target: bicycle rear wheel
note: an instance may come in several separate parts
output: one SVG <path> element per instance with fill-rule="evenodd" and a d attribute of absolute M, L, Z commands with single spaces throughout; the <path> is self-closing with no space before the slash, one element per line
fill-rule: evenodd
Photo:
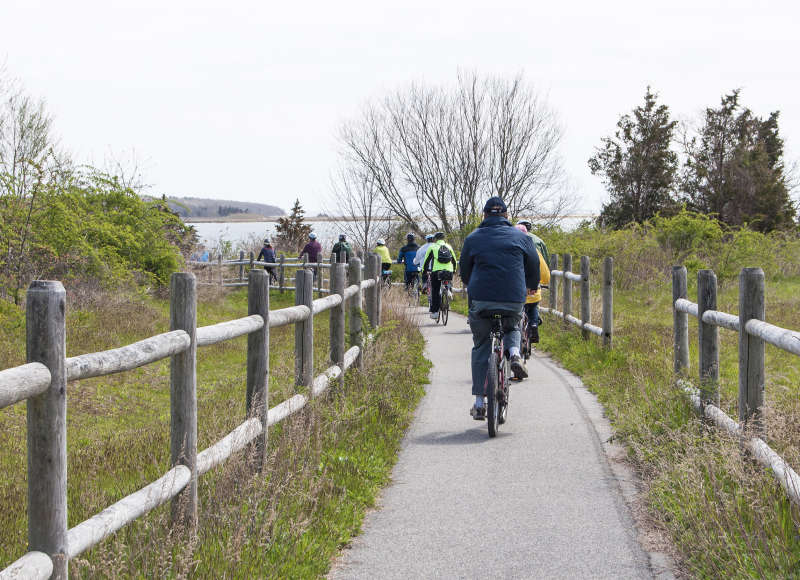
<path fill-rule="evenodd" d="M 529 332 L 528 325 L 529 323 L 527 315 L 523 309 L 523 314 L 520 325 L 521 335 L 521 339 L 520 350 L 524 360 L 526 361 L 530 358 L 531 352 Z"/>
<path fill-rule="evenodd" d="M 442 293 L 440 309 L 442 321 L 442 325 L 446 326 L 448 321 L 449 315 L 449 299 L 448 292 L 444 284 L 442 287 L 443 289 Z"/>
<path fill-rule="evenodd" d="M 489 360 L 489 367 L 487 375 L 486 394 L 486 417 L 489 437 L 496 437 L 499 428 L 500 408 L 500 403 L 498 399 L 498 389 L 500 377 L 499 372 L 498 353 L 493 351 Z"/>
<path fill-rule="evenodd" d="M 504 357 L 502 363 L 502 375 L 499 379 L 498 384 L 500 385 L 499 392 L 499 400 L 500 398 L 499 409 L 498 424 L 504 424 L 507 419 L 509 399 L 510 389 L 510 371 L 508 359 Z"/>

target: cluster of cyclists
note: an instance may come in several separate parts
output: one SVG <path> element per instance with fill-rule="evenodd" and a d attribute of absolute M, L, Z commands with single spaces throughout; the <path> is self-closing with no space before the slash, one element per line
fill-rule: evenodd
<path fill-rule="evenodd" d="M 404 282 L 407 291 L 414 285 L 421 285 L 421 292 L 429 295 L 429 314 L 432 319 L 439 320 L 442 282 L 452 280 L 457 271 L 468 293 L 469 305 L 468 320 L 473 338 L 471 358 L 473 405 L 469 412 L 475 420 L 484 420 L 486 416 L 485 396 L 491 346 L 490 334 L 497 319 L 502 318 L 503 342 L 514 377 L 519 380 L 527 378 L 528 372 L 521 354 L 521 320 L 526 319 L 526 344 L 539 342 L 541 287 L 550 283 L 549 253 L 543 240 L 531 232 L 531 221 L 519 220 L 515 226 L 509 221 L 507 207 L 502 198 L 496 196 L 489 199 L 484 206 L 484 218 L 477 228 L 465 238 L 460 259 L 441 231 L 426 235 L 424 244 L 418 246 L 414 233 L 407 234 L 406 243 L 397 254 L 397 263 L 404 264 Z M 348 262 L 354 252 L 342 233 L 330 252 L 333 261 Z M 322 247 L 313 231 L 298 257 L 306 256 L 310 263 L 321 260 Z M 391 275 L 392 255 L 383 238 L 377 240 L 374 252 L 380 256 L 383 275 L 387 277 Z M 270 240 L 266 240 L 257 260 L 275 263 L 275 252 Z M 272 279 L 275 275 L 272 267 L 266 267 Z"/>
<path fill-rule="evenodd" d="M 460 259 L 441 231 L 426 235 L 422 247 L 416 243 L 414 233 L 407 234 L 406 243 L 398 253 L 397 262 L 404 264 L 404 281 L 407 290 L 422 279 L 422 291 L 429 294 L 429 316 L 438 320 L 440 305 L 440 288 L 443 280 L 451 280 L 457 270 L 468 292 L 469 302 L 469 324 L 474 338 L 471 360 L 474 403 L 469 412 L 474 419 L 482 420 L 486 418 L 485 395 L 492 322 L 488 314 L 501 313 L 505 347 L 508 353 L 510 367 L 516 379 L 527 378 L 528 372 L 520 352 L 521 336 L 520 322 L 526 317 L 526 343 L 539 343 L 541 287 L 550 283 L 549 252 L 544 241 L 531 232 L 531 221 L 519 220 L 515 226 L 509 221 L 507 208 L 501 197 L 492 197 L 485 204 L 483 222 L 465 239 Z M 391 267 L 391 255 L 383 239 L 379 239 L 374 251 L 380 255 L 384 273 Z"/>

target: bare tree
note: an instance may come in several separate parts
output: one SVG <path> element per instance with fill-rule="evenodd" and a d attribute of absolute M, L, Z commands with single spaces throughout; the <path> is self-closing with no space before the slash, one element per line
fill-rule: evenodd
<path fill-rule="evenodd" d="M 479 77 L 474 74 L 461 74 L 454 89 L 414 84 L 396 91 L 382 101 L 368 105 L 362 117 L 345 124 L 341 131 L 342 156 L 346 164 L 369 178 L 393 217 L 413 231 L 440 229 L 448 233 L 466 230 L 479 213 L 484 199 L 494 195 L 504 196 L 512 215 L 561 216 L 574 204 L 565 187 L 564 171 L 557 150 L 562 132 L 555 115 L 520 77 L 509 80 Z"/>
<path fill-rule="evenodd" d="M 355 245 L 355 249 L 364 252 L 373 247 L 376 240 L 387 235 L 390 226 L 389 217 L 390 213 L 370 174 L 362 173 L 352 166 L 340 170 L 332 180 L 333 199 L 332 207 L 326 209 L 326 213 L 339 218 L 336 223 Z"/>

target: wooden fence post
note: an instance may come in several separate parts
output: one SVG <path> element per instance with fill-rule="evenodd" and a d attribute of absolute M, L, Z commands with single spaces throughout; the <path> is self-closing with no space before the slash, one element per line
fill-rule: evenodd
<path fill-rule="evenodd" d="M 223 286 L 224 282 L 223 261 L 223 257 L 221 253 L 218 257 L 219 279 L 219 286 Z"/>
<path fill-rule="evenodd" d="M 28 495 L 28 550 L 47 553 L 53 561 L 53 578 L 68 578 L 67 540 L 67 483 L 66 378 L 65 321 L 66 295 L 62 282 L 37 280 L 30 283 L 26 297 L 27 362 L 39 362 L 47 366 L 51 375 L 50 387 L 43 394 L 27 399 Z"/>
<path fill-rule="evenodd" d="M 746 322 L 753 319 L 765 320 L 765 300 L 764 295 L 765 287 L 764 274 L 761 268 L 742 268 L 739 279 L 739 321 L 740 325 L 739 338 L 739 418 L 742 423 L 748 422 L 754 425 L 757 432 L 763 434 L 765 430 L 762 413 L 764 402 L 764 368 L 765 346 L 764 339 L 746 333 Z"/>
<path fill-rule="evenodd" d="M 377 283 L 371 287 L 366 289 L 364 298 L 365 308 L 370 325 L 374 328 L 377 327 L 377 306 L 380 299 L 379 296 L 381 290 Z M 366 260 L 365 279 L 379 280 L 381 268 L 380 258 L 377 254 L 371 253 L 367 253 Z"/>
<path fill-rule="evenodd" d="M 703 322 L 702 318 L 705 311 L 717 309 L 717 279 L 713 271 L 705 269 L 698 271 L 697 280 L 698 309 L 699 375 L 701 390 L 701 399 L 718 407 L 720 400 L 718 387 L 719 381 L 719 352 L 718 329 L 716 325 Z"/>
<path fill-rule="evenodd" d="M 322 274 L 324 270 L 320 268 L 320 263 L 318 260 L 315 267 L 315 276 L 317 283 L 317 288 L 318 296 L 322 298 L 322 292 L 323 288 L 322 281 Z M 319 254 L 317 258 L 319 261 Z"/>
<path fill-rule="evenodd" d="M 266 270 L 250 270 L 248 282 L 248 315 L 260 315 L 264 321 L 264 327 L 260 330 L 248 334 L 246 408 L 248 417 L 258 416 L 262 426 L 262 432 L 254 443 L 255 456 L 254 461 L 259 470 L 264 467 L 268 437 L 269 367 L 269 278 Z"/>
<path fill-rule="evenodd" d="M 591 323 L 590 275 L 590 260 L 588 256 L 581 256 L 581 310 L 582 332 L 582 336 L 584 340 L 588 340 L 591 335 L 590 331 L 584 328 L 583 325 Z"/>
<path fill-rule="evenodd" d="M 285 255 L 281 252 L 279 259 L 279 292 L 281 295 L 284 291 L 285 281 L 285 265 L 284 267 L 285 259 Z"/>
<path fill-rule="evenodd" d="M 239 255 L 239 281 L 242 282 L 244 281 L 244 263 L 243 265 L 245 255 L 244 250 L 240 250 Z"/>
<path fill-rule="evenodd" d="M 605 257 L 604 262 L 603 293 L 602 298 L 602 318 L 603 340 L 603 345 L 608 348 L 612 348 L 613 326 L 613 257 Z"/>
<path fill-rule="evenodd" d="M 350 345 L 359 347 L 360 351 L 355 363 L 357 368 L 362 368 L 363 362 L 362 319 L 361 321 L 362 298 L 361 281 L 362 277 L 361 264 L 361 259 L 357 257 L 351 257 L 348 266 L 348 285 L 358 285 L 358 290 L 351 300 L 349 317 Z"/>
<path fill-rule="evenodd" d="M 172 500 L 171 511 L 172 521 L 189 529 L 196 528 L 198 511 L 197 480 L 198 476 L 196 463 L 197 449 L 196 343 L 196 278 L 190 273 L 173 273 L 171 277 L 170 304 L 170 330 L 183 330 L 188 333 L 191 342 L 188 350 L 172 356 L 170 365 L 171 413 L 171 465 L 182 464 L 189 468 L 192 474 L 189 484 Z"/>
<path fill-rule="evenodd" d="M 563 320 L 565 328 L 570 326 L 566 316 L 571 315 L 572 309 L 572 281 L 567 277 L 567 273 L 571 273 L 572 269 L 572 258 L 571 254 L 565 253 L 563 256 L 563 270 L 564 274 L 562 281 L 564 286 L 563 291 L 563 303 L 562 308 L 564 316 Z"/>
<path fill-rule="evenodd" d="M 295 385 L 310 387 L 313 381 L 313 311 L 307 319 L 295 324 Z M 297 268 L 295 275 L 295 305 L 306 305 L 311 311 L 313 307 L 313 276 L 311 271 L 303 268 Z"/>
<path fill-rule="evenodd" d="M 253 251 L 249 251 L 249 267 L 252 271 L 254 267 L 255 255 Z"/>
<path fill-rule="evenodd" d="M 339 264 L 334 262 L 331 267 L 331 294 L 339 294 L 342 298 L 342 302 L 330 310 L 330 319 L 329 323 L 330 337 L 330 362 L 341 367 L 343 361 L 345 349 L 345 310 L 346 306 L 344 298 L 344 293 L 346 278 L 346 268 L 345 264 Z"/>
<path fill-rule="evenodd" d="M 689 365 L 688 314 L 678 311 L 675 307 L 675 301 L 681 298 L 686 299 L 688 295 L 687 284 L 687 272 L 685 266 L 673 266 L 672 273 L 673 296 L 672 294 L 673 306 L 674 350 L 674 372 L 678 375 L 686 375 Z"/>
<path fill-rule="evenodd" d="M 375 329 L 380 326 L 381 322 L 382 297 L 381 293 L 383 288 L 380 284 L 382 272 L 381 258 L 376 254 L 372 254 L 374 263 L 373 278 L 375 281 L 373 299 L 374 303 L 373 307 L 375 319 L 372 325 Z"/>
<path fill-rule="evenodd" d="M 550 300 L 550 307 L 552 311 L 558 311 L 558 276 L 552 276 L 550 282 L 550 288 L 549 292 Z M 551 264 L 550 266 L 551 270 L 558 270 L 558 254 L 553 254 L 551 257 Z"/>

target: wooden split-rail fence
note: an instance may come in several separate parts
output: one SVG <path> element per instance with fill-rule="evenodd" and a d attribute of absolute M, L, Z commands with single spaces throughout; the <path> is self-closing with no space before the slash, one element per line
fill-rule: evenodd
<path fill-rule="evenodd" d="M 334 255 L 331 260 L 326 258 L 319 262 L 310 262 L 306 253 L 300 258 L 287 258 L 284 254 L 280 254 L 277 262 L 264 262 L 255 260 L 253 251 L 249 253 L 249 259 L 245 257 L 245 251 L 240 251 L 238 260 L 224 260 L 221 255 L 208 262 L 194 261 L 187 262 L 197 273 L 199 284 L 232 287 L 247 285 L 246 270 L 261 267 L 272 269 L 276 279 L 274 286 L 281 292 L 293 289 L 294 277 L 289 274 L 295 269 L 311 269 L 314 273 L 314 290 L 320 294 L 330 293 L 331 289 L 330 271 L 331 265 L 344 260 L 344 255 L 340 261 Z M 367 266 L 363 263 L 362 268 Z"/>
<path fill-rule="evenodd" d="M 582 256 L 580 262 L 580 273 L 572 273 L 572 255 L 563 253 L 563 269 L 558 269 L 559 255 L 554 253 L 551 257 L 550 272 L 551 276 L 548 307 L 541 306 L 540 310 L 550 313 L 564 320 L 567 325 L 571 324 L 581 328 L 583 339 L 588 339 L 591 334 L 601 337 L 604 346 L 611 348 L 613 333 L 613 258 L 606 257 L 603 263 L 601 327 L 592 324 L 590 260 L 588 256 Z M 573 282 L 579 284 L 581 306 L 580 319 L 572 315 Z M 559 284 L 561 284 L 561 310 L 558 310 L 559 304 Z"/>
<path fill-rule="evenodd" d="M 248 316 L 208 326 L 196 328 L 197 279 L 191 273 L 172 274 L 170 293 L 170 331 L 121 348 L 67 358 L 65 321 L 66 295 L 62 283 L 55 281 L 35 281 L 28 287 L 26 308 L 28 364 L 0 371 L 0 409 L 27 400 L 28 480 L 28 552 L 0 573 L 0 578 L 67 578 L 69 561 L 136 519 L 172 499 L 172 525 L 190 529 L 198 524 L 197 478 L 248 446 L 261 466 L 266 459 L 268 428 L 296 412 L 322 393 L 351 366 L 361 367 L 363 357 L 362 302 L 371 326 L 380 324 L 379 257 L 368 254 L 363 281 L 361 259 L 330 265 L 330 295 L 313 300 L 311 270 L 298 269 L 295 276 L 296 306 L 271 311 L 269 307 L 269 280 L 265 270 L 252 269 L 248 275 Z M 67 472 L 66 403 L 68 382 L 126 371 L 170 357 L 171 420 L 170 424 L 171 468 L 162 477 L 74 527 L 67 528 Z M 201 347 L 247 335 L 246 388 L 247 420 L 206 450 L 197 451 L 196 350 Z M 295 326 L 295 382 L 309 394 L 297 394 L 270 409 L 268 403 L 269 345 L 270 329 L 291 324 Z M 313 317 L 327 310 L 330 316 L 330 359 L 333 365 L 317 377 L 313 377 Z M 350 348 L 345 350 L 345 314 L 348 309 Z"/>
<path fill-rule="evenodd" d="M 717 426 L 742 439 L 743 443 L 759 464 L 770 469 L 793 503 L 800 507 L 800 476 L 764 441 L 767 425 L 763 414 L 765 385 L 765 345 L 769 344 L 800 357 L 800 333 L 770 324 L 765 321 L 765 280 L 762 268 L 743 268 L 739 276 L 739 314 L 735 315 L 717 311 L 717 278 L 712 270 L 699 270 L 697 276 L 697 303 L 688 300 L 686 267 L 674 266 L 672 272 L 673 294 L 674 368 L 679 386 L 686 392 L 698 412 Z M 719 328 L 735 331 L 738 335 L 738 423 L 719 408 Z M 692 386 L 686 379 L 689 369 L 689 315 L 698 319 L 699 389 Z"/>

